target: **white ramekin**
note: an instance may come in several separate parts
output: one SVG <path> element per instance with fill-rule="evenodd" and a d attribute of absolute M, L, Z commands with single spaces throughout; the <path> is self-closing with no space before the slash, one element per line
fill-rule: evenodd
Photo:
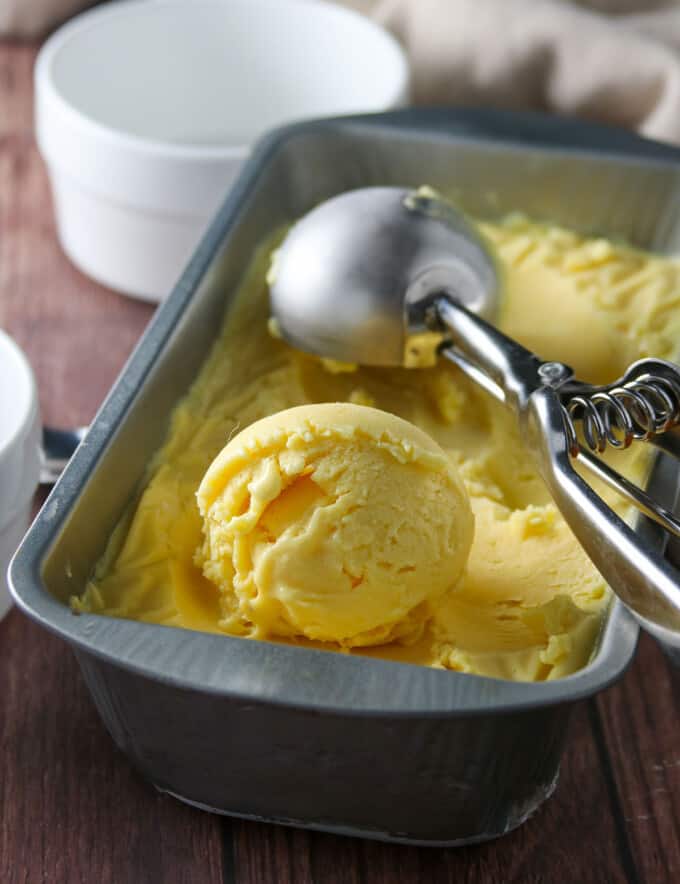
<path fill-rule="evenodd" d="M 95 279 L 125 293 L 157 301 L 169 292 L 256 140 L 265 131 L 280 124 L 313 117 L 384 110 L 402 105 L 408 99 L 409 71 L 404 52 L 388 33 L 355 12 L 318 0 L 131 0 L 100 6 L 73 19 L 50 38 L 40 52 L 35 71 L 37 141 L 49 170 L 60 242 L 75 264 Z"/>
<path fill-rule="evenodd" d="M 10 559 L 28 527 L 32 498 L 38 485 L 40 470 L 40 447 L 41 429 L 37 390 L 32 371 L 22 350 L 0 329 L 0 620 L 11 605 L 6 575 Z"/>

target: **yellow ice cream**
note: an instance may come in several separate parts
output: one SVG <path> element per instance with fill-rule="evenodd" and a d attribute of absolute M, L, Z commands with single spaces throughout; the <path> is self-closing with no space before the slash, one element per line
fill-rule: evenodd
<path fill-rule="evenodd" d="M 432 613 L 431 604 L 454 586 L 466 562 L 472 538 L 473 518 L 465 488 L 448 456 L 426 433 L 396 416 L 356 404 L 323 404 L 297 407 L 260 420 L 232 439 L 209 467 L 198 491 L 198 507 L 203 520 L 204 542 L 196 559 L 203 572 L 220 590 L 223 629 L 253 637 L 300 636 L 350 647 L 418 639 Z"/>
<path fill-rule="evenodd" d="M 474 538 L 464 573 L 452 589 L 427 602 L 433 613 L 420 635 L 399 636 L 379 646 L 358 647 L 291 636 L 278 640 L 413 663 L 520 680 L 554 679 L 568 674 L 588 663 L 611 595 L 561 518 L 520 441 L 514 418 L 447 363 L 423 368 L 342 370 L 296 352 L 267 332 L 268 300 L 265 280 L 271 244 L 264 244 L 242 285 L 239 297 L 194 385 L 174 413 L 166 443 L 153 460 L 138 499 L 132 502 L 83 596 L 73 602 L 75 609 L 215 632 L 253 635 L 224 603 L 234 595 L 203 575 L 201 553 L 204 539 L 196 492 L 212 461 L 232 437 L 260 419 L 292 407 L 323 402 L 351 402 L 392 413 L 419 427 L 447 453 L 463 479 L 475 518 Z M 582 379 L 598 382 L 614 380 L 632 360 L 649 355 L 673 359 L 680 339 L 680 261 L 516 216 L 478 226 L 497 254 L 503 281 L 503 308 L 498 325 L 544 357 L 568 362 Z M 647 469 L 649 447 L 638 445 L 609 459 L 617 468 L 638 481 Z M 408 495 L 403 504 L 416 506 L 415 495 Z"/>

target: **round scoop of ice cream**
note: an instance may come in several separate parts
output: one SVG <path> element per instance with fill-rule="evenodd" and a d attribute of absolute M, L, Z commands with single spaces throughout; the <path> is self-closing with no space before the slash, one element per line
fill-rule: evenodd
<path fill-rule="evenodd" d="M 444 451 L 424 431 L 393 415 L 367 406 L 340 403 L 303 406 L 283 411 L 252 424 L 229 442 L 206 472 L 196 496 L 203 521 L 204 542 L 196 558 L 206 577 L 219 588 L 224 619 L 230 631 L 254 637 L 301 637 L 351 647 L 417 639 L 431 613 L 430 604 L 454 586 L 464 569 L 473 537 L 473 517 L 466 491 L 455 467 Z"/>

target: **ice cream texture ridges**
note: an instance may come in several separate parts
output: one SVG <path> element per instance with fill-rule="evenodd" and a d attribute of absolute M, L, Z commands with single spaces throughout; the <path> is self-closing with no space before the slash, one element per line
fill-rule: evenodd
<path fill-rule="evenodd" d="M 519 438 L 514 417 L 447 363 L 421 368 L 330 371 L 318 360 L 297 352 L 269 334 L 266 274 L 271 243 L 266 243 L 255 258 L 212 351 L 188 394 L 175 410 L 165 444 L 150 464 L 144 487 L 120 523 L 84 594 L 72 601 L 75 609 L 194 629 L 257 637 L 261 633 L 240 605 L 236 581 L 229 587 L 231 563 L 222 575 L 203 574 L 205 538 L 196 493 L 210 464 L 231 438 L 255 422 L 288 408 L 323 402 L 348 402 L 381 409 L 416 425 L 445 451 L 462 476 L 475 518 L 474 538 L 466 567 L 453 588 L 427 600 L 427 616 L 402 634 L 385 632 L 385 644 L 371 646 L 304 636 L 278 608 L 272 616 L 286 634 L 277 640 L 460 671 L 521 680 L 553 679 L 572 673 L 590 660 L 611 594 L 556 509 Z M 650 355 L 673 359 L 680 334 L 680 260 L 642 252 L 624 245 L 514 215 L 477 226 L 496 251 L 503 278 L 503 305 L 498 326 L 539 355 L 571 364 L 579 378 L 596 383 L 613 381 L 635 359 Z M 625 452 L 612 452 L 608 461 L 631 479 L 642 481 L 649 464 L 649 447 L 638 444 Z M 619 498 L 599 488 L 607 500 L 627 516 Z M 253 576 L 244 568 L 245 583 Z"/>
<path fill-rule="evenodd" d="M 298 636 L 351 646 L 376 645 L 395 640 L 412 641 L 421 635 L 433 603 L 456 583 L 466 562 L 472 538 L 473 518 L 465 488 L 448 456 L 425 432 L 393 415 L 355 404 L 318 404 L 289 409 L 256 422 L 234 438 L 210 465 L 198 491 L 198 506 L 203 520 L 204 542 L 196 558 L 205 575 L 220 589 L 224 629 L 256 637 Z"/>

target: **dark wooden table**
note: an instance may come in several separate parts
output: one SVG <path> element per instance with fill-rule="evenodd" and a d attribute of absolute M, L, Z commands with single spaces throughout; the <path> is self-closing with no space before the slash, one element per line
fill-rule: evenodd
<path fill-rule="evenodd" d="M 70 649 L 14 610 L 0 624 L 0 882 L 111 884 L 211 882 L 323 882 L 429 882 L 680 882 L 680 670 L 675 673 L 653 641 L 643 637 L 635 662 L 620 684 L 581 705 L 572 719 L 569 745 L 556 795 L 516 832 L 488 845 L 450 850 L 394 846 L 212 816 L 158 794 L 133 771 L 107 735 L 90 700 Z M 46 177 L 33 137 L 31 79 L 35 47 L 0 44 L 0 323 L 27 352 L 37 374 L 44 421 L 64 426 L 88 423 L 150 317 L 153 309 L 100 287 L 73 268 L 57 245 Z"/>

